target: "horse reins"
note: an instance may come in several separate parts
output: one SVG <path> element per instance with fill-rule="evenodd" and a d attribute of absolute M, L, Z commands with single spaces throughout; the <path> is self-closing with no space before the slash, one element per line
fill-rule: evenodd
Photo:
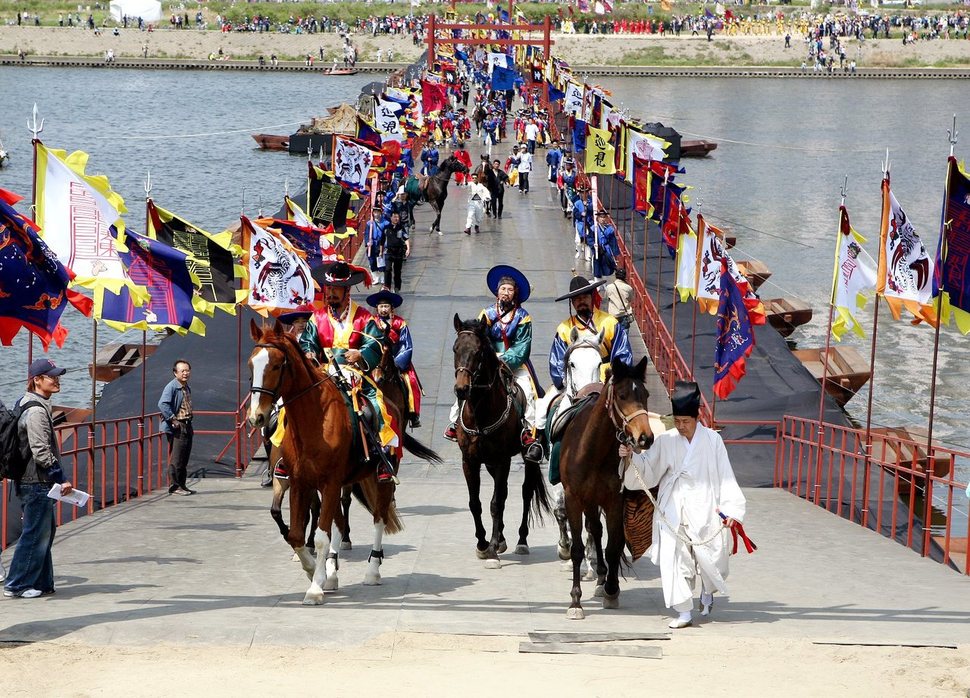
<path fill-rule="evenodd" d="M 459 400 L 459 424 L 466 433 L 472 436 L 485 436 L 497 430 L 507 419 L 513 403 L 511 390 L 506 390 L 507 396 L 505 409 L 497 421 L 486 427 L 478 429 L 471 429 L 466 426 L 463 419 L 464 405 L 466 401 Z M 460 366 L 455 369 L 456 378 L 459 372 L 464 372 L 469 375 L 471 382 L 470 388 L 492 388 L 501 370 L 496 370 L 490 382 L 486 384 L 475 384 L 475 379 L 478 375 L 478 371 L 474 372 L 465 366 Z M 470 330 L 458 330 L 457 335 L 470 334 L 478 337 L 477 332 Z"/>
<path fill-rule="evenodd" d="M 261 387 L 255 387 L 251 386 L 250 393 L 269 395 L 274 403 L 279 400 L 280 396 L 279 391 L 282 385 L 283 377 L 281 371 L 279 382 L 275 388 L 271 390 Z M 280 404 L 280 408 L 284 407 L 302 396 L 314 388 L 331 379 L 330 374 L 325 374 L 321 379 L 305 388 L 289 399 Z M 266 343 L 258 343 L 253 346 L 260 348 L 275 349 L 281 351 L 283 350 L 277 345 Z M 283 370 L 289 369 L 289 361 L 284 354 L 283 365 Z"/>

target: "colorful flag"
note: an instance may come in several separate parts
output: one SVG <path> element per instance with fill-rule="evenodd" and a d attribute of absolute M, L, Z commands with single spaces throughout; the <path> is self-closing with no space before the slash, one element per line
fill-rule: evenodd
<path fill-rule="evenodd" d="M 359 114 L 356 117 L 356 136 L 358 140 L 379 149 L 381 146 L 381 138 L 375 129 L 373 125 L 368 122 Z"/>
<path fill-rule="evenodd" d="M 141 306 L 135 309 L 127 288 L 122 288 L 119 295 L 105 290 L 102 298 L 100 320 L 118 331 L 133 329 L 164 329 L 184 334 L 190 331 L 204 336 L 206 328 L 197 314 L 205 310 L 206 304 L 195 292 L 195 287 L 202 284 L 189 273 L 186 253 L 161 242 L 127 229 L 121 234 L 112 228 L 118 252 L 131 277 L 136 283 L 149 289 L 150 299 Z"/>
<path fill-rule="evenodd" d="M 577 118 L 574 123 L 574 126 L 572 131 L 573 149 L 574 153 L 581 153 L 586 149 L 587 133 L 587 125 L 585 121 Z"/>
<path fill-rule="evenodd" d="M 689 226 L 685 233 L 678 236 L 677 255 L 677 269 L 675 287 L 679 294 L 681 302 L 686 302 L 691 298 L 695 298 L 697 294 L 697 254 L 698 236 Z"/>
<path fill-rule="evenodd" d="M 264 315 L 270 308 L 293 309 L 311 302 L 313 298 L 314 288 L 309 267 L 286 240 L 274 233 L 266 230 L 242 216 L 241 221 L 241 233 L 244 248 L 249 251 L 246 255 L 249 275 L 249 305 Z"/>
<path fill-rule="evenodd" d="M 335 181 L 332 173 L 328 173 L 309 162 L 309 168 L 308 187 L 307 194 L 308 199 L 307 212 L 313 223 L 326 227 L 331 225 L 338 237 L 353 234 L 353 231 L 347 232 L 347 219 L 350 208 L 351 194 Z"/>
<path fill-rule="evenodd" d="M 92 305 L 91 299 L 67 288 L 75 274 L 60 262 L 41 237 L 37 226 L 25 216 L 18 213 L 12 206 L 22 198 L 10 192 L 0 189 L 0 304 L 0 342 L 8 347 L 22 327 L 38 337 L 46 351 L 52 339 L 60 348 L 69 332 L 60 323 L 60 318 L 69 303 L 85 315 L 91 315 Z"/>
<path fill-rule="evenodd" d="M 308 227 L 298 225 L 294 222 L 275 219 L 263 219 L 256 222 L 264 228 L 278 232 L 297 250 L 306 261 L 311 270 L 322 265 L 324 260 L 324 247 L 331 248 L 330 242 L 324 237 L 321 229 L 312 226 Z"/>
<path fill-rule="evenodd" d="M 586 144 L 585 170 L 587 174 L 615 174 L 614 148 L 610 143 L 611 132 L 590 126 Z"/>
<path fill-rule="evenodd" d="M 287 195 L 284 195 L 284 206 L 287 220 L 292 221 L 297 225 L 305 227 L 314 227 L 309 217 L 298 204 Z"/>
<path fill-rule="evenodd" d="M 186 262 L 190 274 L 197 283 L 197 295 L 204 303 L 203 312 L 211 316 L 216 308 L 235 315 L 237 304 L 244 302 L 248 292 L 240 287 L 247 271 L 240 263 L 244 250 L 232 242 L 232 234 L 229 230 L 216 234 L 207 232 L 149 201 L 148 206 L 148 236 L 187 254 Z"/>
<path fill-rule="evenodd" d="M 362 191 L 366 189 L 367 179 L 374 161 L 374 152 L 369 148 L 339 135 L 335 137 L 334 160 L 334 171 L 336 179 L 339 183 L 357 191 Z"/>
<path fill-rule="evenodd" d="M 860 337 L 865 337 L 865 333 L 854 314 L 863 308 L 867 300 L 865 294 L 874 290 L 876 286 L 876 263 L 862 247 L 865 239 L 851 227 L 847 211 L 844 206 L 840 206 L 840 219 L 838 241 L 833 279 L 832 303 L 836 314 L 832 326 L 832 337 L 839 342 L 847 330 L 851 330 Z"/>
<path fill-rule="evenodd" d="M 134 302 L 139 305 L 148 299 L 147 291 L 131 282 L 117 253 L 110 228 L 125 229 L 120 215 L 126 211 L 123 199 L 112 190 L 106 176 L 84 174 L 89 155 L 79 150 L 69 155 L 64 151 L 49 149 L 38 141 L 35 148 L 36 223 L 41 230 L 46 243 L 62 263 L 76 274 L 74 283 L 93 290 L 107 288 L 117 294 L 126 284 L 132 292 Z M 95 316 L 98 312 L 99 295 L 95 293 Z"/>
<path fill-rule="evenodd" d="M 426 114 L 444 109 L 448 105 L 447 86 L 441 83 L 433 83 L 426 80 L 421 80 L 421 102 L 424 114 Z"/>
<path fill-rule="evenodd" d="M 750 322 L 755 325 L 762 325 L 767 322 L 763 304 L 726 250 L 723 242 L 724 234 L 718 227 L 708 224 L 701 214 L 697 215 L 697 299 L 701 311 L 712 315 L 716 313 L 721 299 L 720 289 L 722 284 L 721 277 L 722 268 L 726 266 L 729 274 L 740 291 L 749 315 Z"/>
<path fill-rule="evenodd" d="M 649 134 L 645 134 L 628 127 L 627 132 L 626 150 L 627 164 L 626 169 L 627 181 L 632 183 L 633 159 L 635 157 L 645 161 L 663 161 L 666 156 L 665 150 L 671 144 L 658 137 Z"/>
<path fill-rule="evenodd" d="M 515 70 L 497 66 L 496 65 L 491 74 L 491 89 L 497 91 L 504 91 L 514 89 L 517 74 Z"/>
<path fill-rule="evenodd" d="M 915 228 L 891 191 L 888 175 L 882 181 L 882 213 L 880 235 L 880 246 L 877 277 L 877 292 L 885 298 L 895 319 L 899 321 L 903 307 L 908 310 L 916 317 L 916 322 L 925 321 L 935 326 L 937 317 L 931 304 L 933 272 L 933 264 Z"/>
<path fill-rule="evenodd" d="M 755 340 L 747 309 L 744 302 L 742 292 L 727 270 L 726 260 L 722 260 L 718 313 L 717 314 L 717 333 L 714 364 L 714 376 L 713 389 L 718 398 L 727 399 L 740 380 L 746 373 L 746 359 L 751 353 L 755 345 Z"/>
<path fill-rule="evenodd" d="M 940 317 L 945 324 L 949 324 L 952 314 L 959 330 L 965 335 L 970 333 L 970 179 L 963 167 L 951 155 L 948 162 L 948 180 L 943 212 L 943 231 L 936 255 L 936 273 L 934 277 L 934 297 L 941 296 Z"/>
<path fill-rule="evenodd" d="M 583 107 L 583 99 L 584 95 L 583 86 L 571 81 L 567 81 L 565 88 L 565 94 L 563 110 L 566 114 L 575 116 L 581 112 Z"/>
<path fill-rule="evenodd" d="M 690 228 L 689 210 L 683 199 L 683 188 L 668 182 L 665 188 L 666 202 L 663 209 L 663 219 L 661 223 L 662 238 L 671 256 L 675 255 L 678 243 L 678 237 Z"/>

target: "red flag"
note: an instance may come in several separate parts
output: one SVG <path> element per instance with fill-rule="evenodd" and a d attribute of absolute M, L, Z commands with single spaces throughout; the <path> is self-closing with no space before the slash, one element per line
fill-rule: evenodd
<path fill-rule="evenodd" d="M 422 103 L 422 107 L 425 114 L 443 109 L 448 104 L 447 95 L 447 85 L 439 83 L 434 83 L 423 80 L 421 81 Z"/>

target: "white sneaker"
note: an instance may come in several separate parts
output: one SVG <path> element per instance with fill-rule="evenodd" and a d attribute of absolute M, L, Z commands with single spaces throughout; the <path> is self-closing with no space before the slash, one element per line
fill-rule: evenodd
<path fill-rule="evenodd" d="M 672 629 L 680 629 L 688 627 L 692 625 L 692 615 L 690 611 L 679 613 L 678 617 L 672 620 L 668 623 L 668 627 Z"/>
<path fill-rule="evenodd" d="M 37 589 L 29 588 L 19 592 L 15 592 L 4 588 L 3 596 L 9 598 L 25 598 L 27 599 L 40 597 L 43 593 Z"/>

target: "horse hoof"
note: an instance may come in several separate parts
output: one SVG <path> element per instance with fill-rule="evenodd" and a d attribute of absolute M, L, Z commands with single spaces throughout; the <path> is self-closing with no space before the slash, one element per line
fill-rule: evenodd
<path fill-rule="evenodd" d="M 605 596 L 605 585 L 597 585 L 594 590 L 593 597 L 601 598 Z"/>
<path fill-rule="evenodd" d="M 302 604 L 308 606 L 322 605 L 324 601 L 324 595 L 322 589 L 319 592 L 309 591 L 306 594 Z"/>
<path fill-rule="evenodd" d="M 291 559 L 294 561 L 299 562 L 300 560 L 300 558 L 298 554 L 294 552 Z"/>
<path fill-rule="evenodd" d="M 492 559 L 487 559 L 484 564 L 485 569 L 501 569 L 501 564 L 500 560 L 494 558 Z"/>
<path fill-rule="evenodd" d="M 570 620 L 581 620 L 585 619 L 585 615 L 584 610 L 580 607 L 572 607 L 567 610 L 566 618 Z"/>
<path fill-rule="evenodd" d="M 603 609 L 615 609 L 619 608 L 619 600 L 618 602 L 619 593 L 614 594 L 616 595 L 611 596 L 604 594 L 603 599 L 602 605 Z"/>
<path fill-rule="evenodd" d="M 488 553 L 487 548 L 483 550 L 476 548 L 476 555 L 478 559 L 483 560 L 487 559 L 488 555 Z"/>
<path fill-rule="evenodd" d="M 528 546 L 523 544 L 520 544 L 515 547 L 514 554 L 519 555 L 530 555 L 530 550 Z"/>
<path fill-rule="evenodd" d="M 352 542 L 348 540 L 346 540 L 341 542 L 340 546 L 340 550 L 352 550 Z"/>
<path fill-rule="evenodd" d="M 325 581 L 322 589 L 326 592 L 332 592 L 338 590 L 339 586 L 339 581 L 336 575 L 330 575 Z"/>
<path fill-rule="evenodd" d="M 496 549 L 497 554 L 501 554 L 507 552 L 508 547 L 506 541 L 502 540 L 499 544 Z"/>
<path fill-rule="evenodd" d="M 562 546 L 558 546 L 557 551 L 558 556 L 560 560 L 565 561 L 571 561 L 571 554 L 569 546 L 564 547 Z"/>

